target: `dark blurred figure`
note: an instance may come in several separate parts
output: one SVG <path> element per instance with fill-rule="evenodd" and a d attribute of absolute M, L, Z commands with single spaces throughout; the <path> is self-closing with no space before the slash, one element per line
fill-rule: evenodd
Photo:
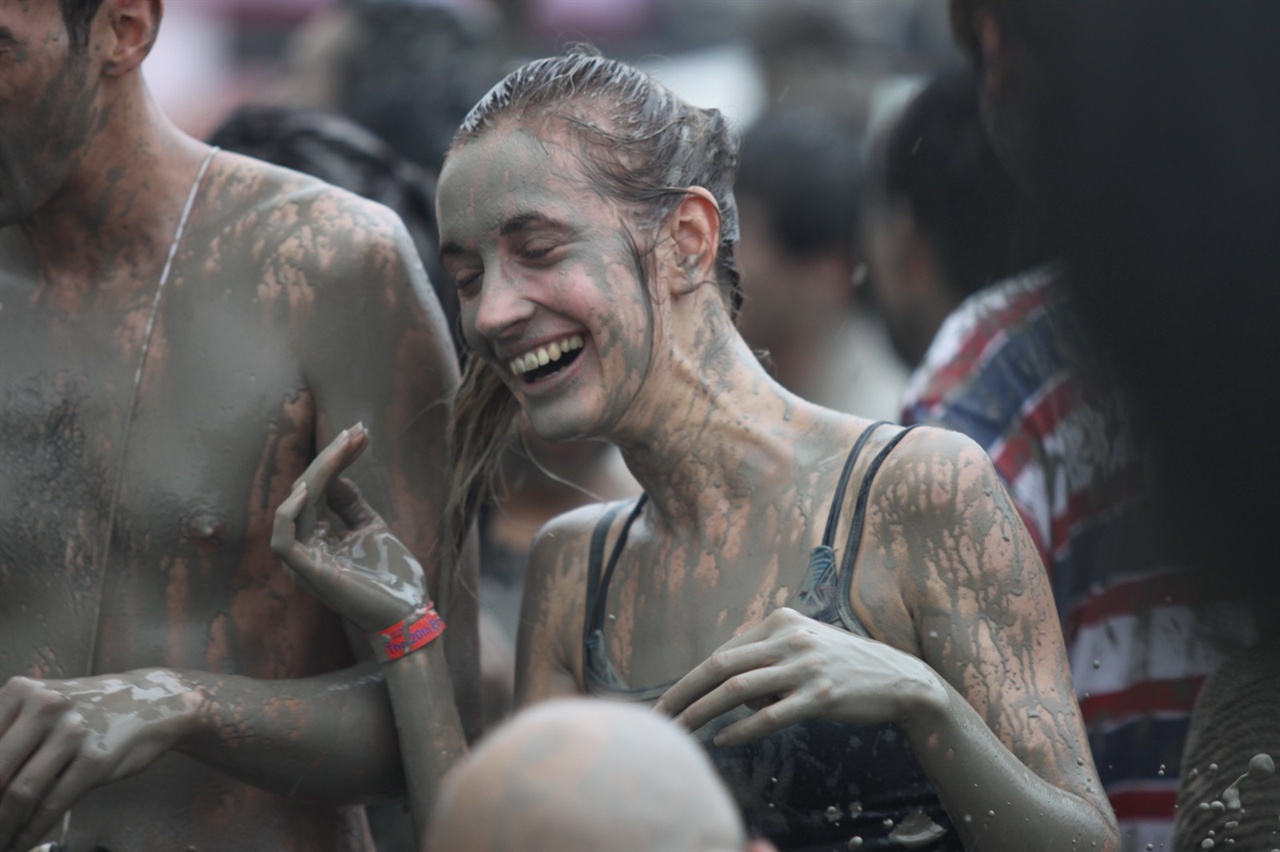
<path fill-rule="evenodd" d="M 854 277 L 861 264 L 859 233 L 861 174 L 857 122 L 840 116 L 822 104 L 787 107 L 764 114 L 745 134 L 735 192 L 740 214 L 740 239 L 736 251 L 744 300 L 738 324 L 750 346 L 767 351 L 779 381 L 792 392 L 826 407 L 875 419 L 894 420 L 907 371 L 893 354 L 881 321 L 857 297 Z"/>
<path fill-rule="evenodd" d="M 1273 429 L 1280 413 L 1280 364 L 1275 339 L 1280 316 L 1280 75 L 1275 72 L 1280 4 L 1248 2 L 1134 4 L 1080 1 L 1057 4 L 970 0 L 952 5 L 955 33 L 984 75 L 984 117 L 995 141 L 1025 187 L 1039 199 L 1062 239 L 1077 314 L 1110 357 L 1136 400 L 1137 435 L 1154 450 L 1153 478 L 1168 546 L 1192 569 L 1198 601 L 1246 594 L 1259 614 L 1256 646 L 1231 658 L 1206 686 L 1187 742 L 1175 848 L 1275 848 L 1280 780 L 1251 765 L 1259 754 L 1280 754 L 1280 715 L 1274 711 L 1280 673 L 1280 584 L 1273 530 L 1279 469 Z M 1234 788 L 1244 809 L 1230 808 Z"/>
<path fill-rule="evenodd" d="M 343 0 L 309 18 L 292 40 L 285 64 L 285 74 L 271 98 L 292 106 L 344 114 L 386 142 L 402 156 L 437 174 L 454 132 L 472 106 L 500 78 L 496 21 L 483 3 L 449 5 L 408 0 Z"/>
<path fill-rule="evenodd" d="M 935 78 L 910 100 L 903 112 L 873 141 L 869 158 L 864 230 L 871 286 L 897 353 L 913 368 L 919 365 L 943 320 L 967 297 L 1031 264 L 1028 257 L 1015 262 L 1015 221 L 1018 203 L 1018 191 L 989 144 L 979 118 L 977 82 L 970 71 L 960 70 Z"/>
<path fill-rule="evenodd" d="M 277 106 L 246 105 L 235 110 L 210 134 L 210 144 L 302 172 L 387 206 L 399 215 L 412 237 L 457 344 L 458 292 L 439 265 L 438 229 L 435 218 L 435 180 L 426 171 L 400 156 L 368 131 L 340 116 Z"/>
<path fill-rule="evenodd" d="M 916 228 L 921 247 L 901 265 L 908 274 L 898 277 L 892 262 L 876 264 L 889 316 L 915 353 L 932 338 L 904 398 L 903 421 L 945 426 L 969 435 L 986 449 L 1037 544 L 1052 581 L 1077 693 L 1099 773 L 1131 849 L 1169 844 L 1172 833 L 1178 766 L 1196 690 L 1222 658 L 1193 609 L 1189 577 L 1154 528 L 1146 478 L 1150 460 L 1131 432 L 1132 406 L 1104 353 L 1089 343 L 1072 311 L 1073 300 L 1060 263 L 1022 267 L 1017 261 L 1045 251 L 1039 212 L 1019 210 L 1018 194 L 984 135 L 975 80 L 962 75 L 935 81 L 913 100 L 887 138 L 880 194 L 908 223 L 878 215 L 882 250 L 887 228 Z M 938 301 L 958 298 L 952 282 L 978 290 L 958 303 L 938 328 Z M 927 282 L 930 265 L 946 283 Z M 1238 638 L 1249 638 L 1242 621 Z"/>

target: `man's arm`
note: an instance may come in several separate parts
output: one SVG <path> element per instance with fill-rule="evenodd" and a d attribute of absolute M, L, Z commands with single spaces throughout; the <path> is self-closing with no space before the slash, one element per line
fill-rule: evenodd
<path fill-rule="evenodd" d="M 454 348 L 441 310 L 407 232 L 391 210 L 344 194 L 312 203 L 314 227 L 335 249 L 328 263 L 318 255 L 307 275 L 317 278 L 315 308 L 294 316 L 305 378 L 314 395 L 317 409 L 316 448 L 325 446 L 343 429 L 362 422 L 371 439 L 367 457 L 348 471 L 366 499 L 424 566 L 429 594 L 448 623 L 444 643 L 460 717 L 469 740 L 478 736 L 480 719 L 478 630 L 478 561 L 475 546 L 468 546 L 456 564 L 442 526 L 448 478 L 447 425 L 459 377 Z M 361 659 L 368 659 L 367 639 L 351 635 L 351 645 Z"/>

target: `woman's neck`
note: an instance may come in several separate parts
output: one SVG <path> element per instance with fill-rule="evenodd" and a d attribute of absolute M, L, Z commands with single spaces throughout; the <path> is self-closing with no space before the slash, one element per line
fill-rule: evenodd
<path fill-rule="evenodd" d="M 723 342 L 690 359 L 671 354 L 633 410 L 633 415 L 615 437 L 630 470 L 647 494 L 662 523 L 678 530 L 701 526 L 707 518 L 723 514 L 727 506 L 751 502 L 794 480 L 803 459 L 803 435 L 813 431 L 822 410 L 787 391 L 769 376 L 735 330 L 728 331 Z"/>

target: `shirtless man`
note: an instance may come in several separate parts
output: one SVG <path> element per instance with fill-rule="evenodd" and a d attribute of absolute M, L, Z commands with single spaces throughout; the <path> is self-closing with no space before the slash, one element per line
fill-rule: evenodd
<path fill-rule="evenodd" d="M 360 809 L 338 805 L 397 793 L 404 785 L 386 690 L 363 640 L 347 644 L 341 620 L 288 577 L 268 548 L 273 512 L 316 451 L 341 429 L 362 420 L 372 438 L 373 459 L 350 474 L 426 565 L 429 587 L 450 625 L 446 637 L 463 720 L 473 719 L 475 667 L 473 576 L 452 569 L 437 546 L 444 425 L 456 378 L 447 332 L 402 224 L 386 209 L 296 174 L 210 148 L 178 132 L 151 102 L 138 69 L 157 35 L 162 0 L 0 0 L 0 682 L 0 839 L 0 850 L 24 850 L 51 838 L 71 850 L 370 849 Z M 456 726 L 452 700 L 431 705 Z"/>

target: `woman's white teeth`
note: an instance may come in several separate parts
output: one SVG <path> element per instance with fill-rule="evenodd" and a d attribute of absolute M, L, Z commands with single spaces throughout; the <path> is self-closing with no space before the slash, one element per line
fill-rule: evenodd
<path fill-rule="evenodd" d="M 583 347 L 583 338 L 577 334 L 529 352 L 510 360 L 509 366 L 513 374 L 519 375 L 558 360 L 564 355 Z"/>

